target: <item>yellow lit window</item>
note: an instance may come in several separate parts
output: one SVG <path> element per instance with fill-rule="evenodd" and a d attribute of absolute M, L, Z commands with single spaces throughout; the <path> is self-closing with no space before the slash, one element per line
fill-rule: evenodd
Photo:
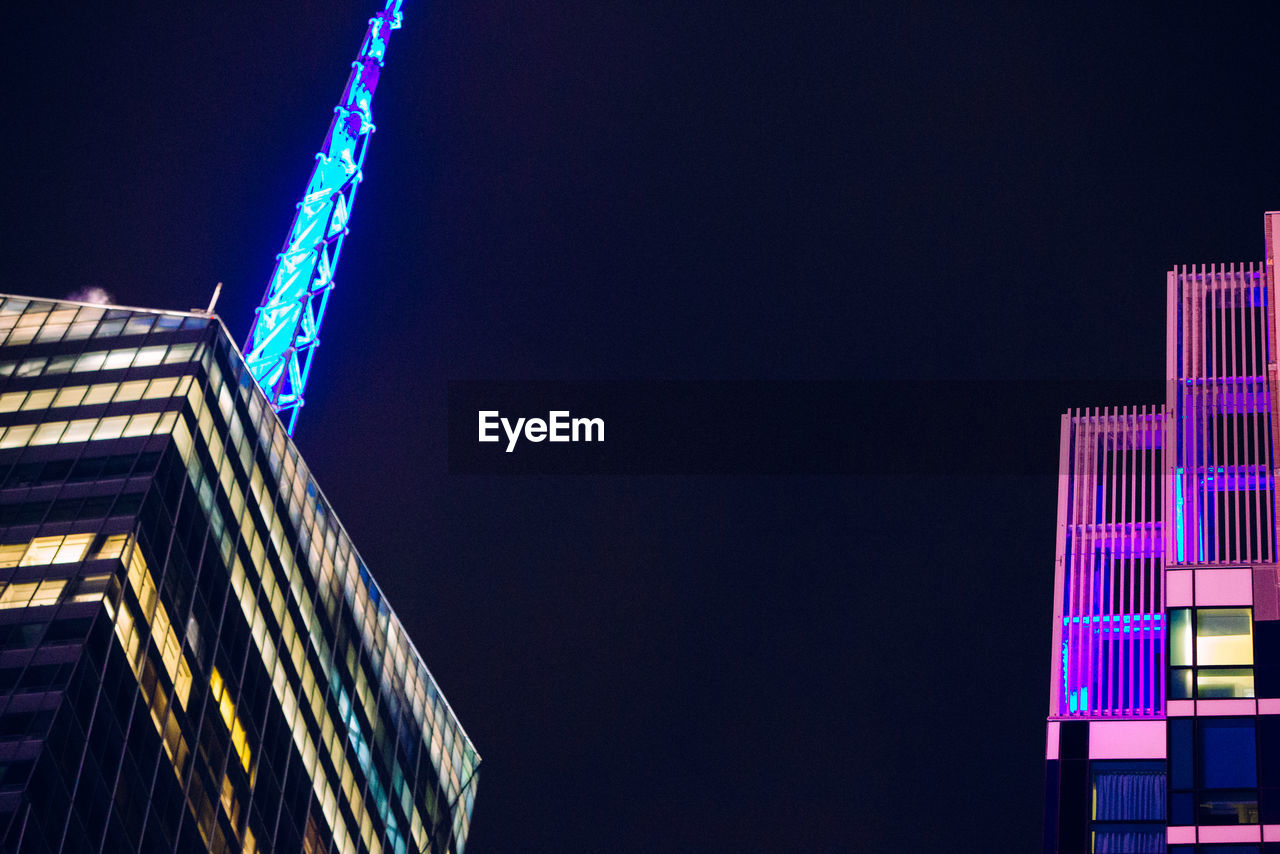
<path fill-rule="evenodd" d="M 172 377 L 168 378 L 152 379 L 142 399 L 156 399 L 167 398 L 174 395 L 178 381 L 178 377 Z"/>
<path fill-rule="evenodd" d="M 166 631 L 163 632 L 164 644 L 162 655 L 163 662 L 170 673 L 176 672 L 180 655 L 180 651 L 181 647 L 176 635 L 166 627 Z M 158 631 L 160 620 L 156 619 Z"/>
<path fill-rule="evenodd" d="M 94 538 L 94 533 L 69 535 L 64 539 L 51 563 L 68 563 L 82 561 Z"/>
<path fill-rule="evenodd" d="M 27 548 L 28 543 L 18 543 L 20 544 L 0 545 L 0 568 L 5 568 L 17 566 Z"/>
<path fill-rule="evenodd" d="M 110 579 L 111 574 L 99 574 L 81 578 L 71 602 L 88 602 L 101 600 L 104 595 Z"/>
<path fill-rule="evenodd" d="M 140 380 L 121 383 L 114 397 L 114 402 L 126 402 L 140 400 L 149 383 L 145 380 Z"/>
<path fill-rule="evenodd" d="M 228 692 L 224 692 L 219 701 L 219 712 L 224 722 L 228 727 L 232 726 L 234 710 L 233 704 Z"/>
<path fill-rule="evenodd" d="M 118 636 L 132 666 L 136 669 L 137 657 L 139 642 L 132 614 L 128 607 L 121 607 L 117 619 L 115 627 Z"/>
<path fill-rule="evenodd" d="M 122 435 L 127 437 L 136 436 L 150 436 L 159 418 L 159 413 L 142 413 L 132 416 Z"/>
<path fill-rule="evenodd" d="M 34 566 L 45 565 L 53 563 L 64 538 L 60 536 L 34 538 L 31 542 L 19 566 Z"/>
<path fill-rule="evenodd" d="M 11 392 L 0 395 L 0 413 L 17 411 L 21 405 L 26 396 L 26 392 Z"/>
<path fill-rule="evenodd" d="M 89 387 L 81 385 L 65 387 L 59 391 L 52 405 L 54 408 L 63 407 L 71 407 L 80 405 Z"/>
<path fill-rule="evenodd" d="M 115 439 L 120 437 L 129 419 L 129 416 L 115 416 L 102 419 L 93 434 L 93 440 Z"/>
<path fill-rule="evenodd" d="M 88 388 L 88 392 L 83 400 L 83 405 L 95 405 L 109 402 L 115 394 L 118 384 L 114 383 L 93 384 Z"/>
<path fill-rule="evenodd" d="M 179 419 L 175 422 L 172 434 L 174 442 L 184 463 L 190 461 L 192 450 L 192 438 L 189 430 L 184 420 Z"/>
<path fill-rule="evenodd" d="M 212 670 L 210 681 L 210 691 L 215 701 L 220 700 L 225 688 L 223 679 L 216 665 Z"/>
<path fill-rule="evenodd" d="M 30 607 L 36 607 L 55 604 L 66 585 L 66 579 L 47 579 L 41 582 L 30 602 Z"/>
<path fill-rule="evenodd" d="M 166 435 L 172 432 L 178 416 L 177 411 L 169 411 L 160 414 L 153 432 L 156 435 Z"/>
<path fill-rule="evenodd" d="M 88 441 L 98 421 L 97 419 L 79 419 L 69 422 L 67 429 L 61 438 L 61 443 L 70 444 Z"/>
<path fill-rule="evenodd" d="M 43 324 L 48 316 L 48 311 L 29 311 L 24 313 L 17 323 L 17 327 L 39 326 Z"/>
<path fill-rule="evenodd" d="M 39 389 L 29 393 L 26 400 L 21 407 L 22 411 L 27 411 L 44 409 L 49 408 L 55 397 L 55 391 L 50 389 Z"/>
<path fill-rule="evenodd" d="M 185 658 L 179 658 L 177 671 L 174 675 L 175 691 L 180 701 L 181 705 L 185 708 L 189 700 L 189 695 L 193 679 L 190 668 Z"/>
<path fill-rule="evenodd" d="M 128 543 L 130 535 L 126 534 L 117 534 L 106 538 L 97 552 L 93 555 L 93 559 L 118 559 L 123 553 L 125 548 Z"/>
<path fill-rule="evenodd" d="M 0 609 L 25 608 L 38 586 L 38 582 L 13 583 L 6 587 L 0 597 Z"/>
<path fill-rule="evenodd" d="M 237 717 L 232 730 L 232 743 L 243 766 L 246 772 L 250 771 L 251 761 L 251 753 L 250 748 L 247 742 L 247 737 L 244 729 Z"/>
<path fill-rule="evenodd" d="M 1196 611 L 1196 631 L 1197 657 L 1196 662 L 1199 666 L 1212 665 L 1251 665 L 1253 661 L 1252 622 L 1250 608 L 1223 608 L 1201 609 Z"/>
<path fill-rule="evenodd" d="M 47 422 L 38 426 L 29 444 L 34 446 L 54 444 L 58 443 L 67 425 L 67 421 L 58 421 L 56 422 Z"/>
<path fill-rule="evenodd" d="M 20 425 L 8 428 L 0 440 L 0 448 L 4 448 L 25 447 L 35 431 L 35 425 Z"/>

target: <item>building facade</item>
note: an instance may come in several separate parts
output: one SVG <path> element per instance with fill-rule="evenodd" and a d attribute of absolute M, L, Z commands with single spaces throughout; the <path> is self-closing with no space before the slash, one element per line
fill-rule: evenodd
<path fill-rule="evenodd" d="M 8 852 L 193 852 L 462 852 L 476 791 L 476 752 L 217 317 L 0 296 L 0 850 Z"/>
<path fill-rule="evenodd" d="M 1265 215 L 1266 262 L 1179 267 L 1167 274 L 1166 394 L 1163 404 L 1074 410 L 1062 417 L 1050 696 L 1046 754 L 1044 852 L 1159 852 L 1201 854 L 1280 852 L 1280 601 L 1277 596 L 1276 423 L 1276 236 L 1280 236 L 1280 213 Z"/>

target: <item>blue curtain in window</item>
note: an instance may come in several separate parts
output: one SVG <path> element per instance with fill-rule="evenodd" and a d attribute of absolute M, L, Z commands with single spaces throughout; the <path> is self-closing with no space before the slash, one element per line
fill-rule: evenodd
<path fill-rule="evenodd" d="M 1166 777 L 1163 771 L 1116 770 L 1095 774 L 1096 810 L 1095 821 L 1163 821 L 1165 814 L 1166 790 Z M 1118 851 L 1126 851 L 1139 849 L 1108 849 Z"/>
<path fill-rule="evenodd" d="M 1095 854 L 1164 854 L 1166 847 L 1164 827 L 1135 829 L 1109 830 L 1095 828 Z"/>

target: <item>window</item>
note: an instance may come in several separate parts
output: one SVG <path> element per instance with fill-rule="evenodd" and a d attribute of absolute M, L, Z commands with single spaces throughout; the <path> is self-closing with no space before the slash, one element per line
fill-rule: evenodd
<path fill-rule="evenodd" d="M 1102 854 L 1109 852 L 1124 852 L 1128 854 L 1160 853 L 1164 851 L 1166 792 L 1165 763 L 1158 761 L 1094 761 L 1090 763 L 1092 798 L 1092 827 L 1093 851 Z"/>
<path fill-rule="evenodd" d="M 1170 680 L 1169 699 L 1249 698 L 1255 696 L 1253 666 L 1253 638 L 1251 608 L 1201 608 L 1197 609 L 1170 609 L 1169 614 L 1170 639 L 1169 644 Z"/>
<path fill-rule="evenodd" d="M 1170 825 L 1229 825 L 1258 823 L 1258 787 L 1255 724 L 1254 718 L 1215 717 L 1173 719 L 1169 720 Z"/>

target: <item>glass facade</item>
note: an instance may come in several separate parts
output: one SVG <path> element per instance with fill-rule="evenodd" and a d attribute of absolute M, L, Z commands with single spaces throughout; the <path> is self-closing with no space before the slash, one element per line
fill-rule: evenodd
<path fill-rule="evenodd" d="M 469 827 L 479 757 L 218 320 L 207 316 L 0 297 L 0 850 L 18 852 L 177 851 L 462 852 Z"/>

